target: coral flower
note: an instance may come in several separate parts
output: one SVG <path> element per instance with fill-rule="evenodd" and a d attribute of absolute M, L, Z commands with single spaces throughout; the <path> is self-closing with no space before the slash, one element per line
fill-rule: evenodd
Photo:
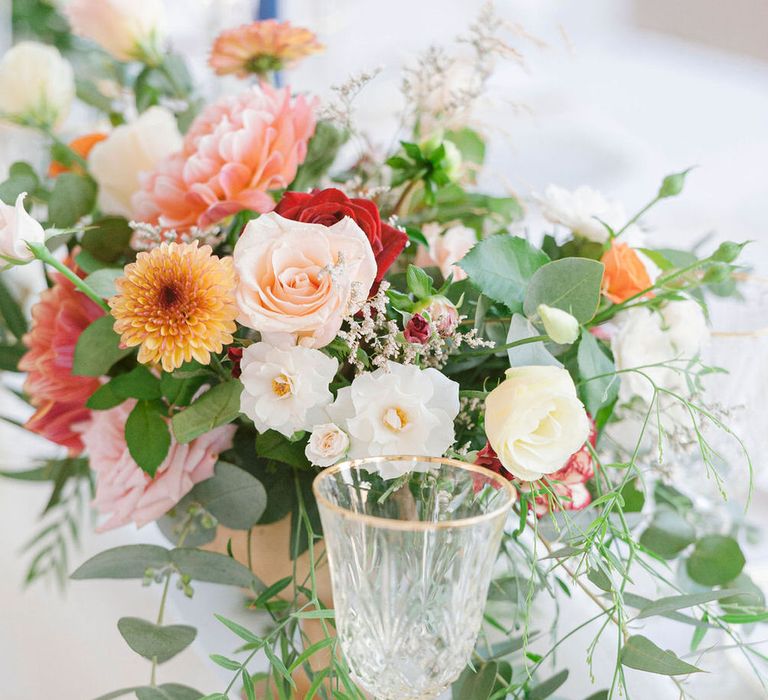
<path fill-rule="evenodd" d="M 61 275 L 53 274 L 54 285 L 42 293 L 38 302 L 32 309 L 32 329 L 23 339 L 29 349 L 19 362 L 19 370 L 29 372 L 24 388 L 36 410 L 24 426 L 29 430 L 68 448 L 71 455 L 78 455 L 83 449 L 80 433 L 75 427 L 87 423 L 92 415 L 84 404 L 100 384 L 98 378 L 72 375 L 75 346 L 81 333 L 96 319 L 105 313 L 98 305 L 76 290 L 73 284 Z"/>
<path fill-rule="evenodd" d="M 243 209 L 251 209 L 264 213 L 273 210 L 276 204 L 267 191 L 287 187 L 294 178 L 298 167 L 306 157 L 308 140 L 315 130 L 314 103 L 301 96 L 292 98 L 287 88 L 279 89 L 263 84 L 213 103 L 194 121 L 185 137 L 182 150 L 164 159 L 153 171 L 142 176 L 141 189 L 133 197 L 134 218 L 164 227 L 181 230 L 194 226 L 207 227 Z"/>
<path fill-rule="evenodd" d="M 620 303 L 650 287 L 652 283 L 645 266 L 635 251 L 626 244 L 614 242 L 609 250 L 602 256 L 601 261 L 605 267 L 602 290 L 606 297 L 615 303 Z"/>
<path fill-rule="evenodd" d="M 74 139 L 69 144 L 69 148 L 83 159 L 87 159 L 90 152 L 95 145 L 107 138 L 107 134 L 99 132 L 93 132 Z M 73 163 L 70 167 L 56 160 L 54 160 L 49 164 L 48 176 L 52 178 L 66 172 L 74 172 L 79 174 L 83 174 L 83 167 L 78 163 Z"/>
<path fill-rule="evenodd" d="M 136 262 L 125 266 L 125 276 L 117 281 L 118 294 L 109 301 L 115 321 L 114 330 L 121 335 L 122 342 L 129 347 L 140 346 L 138 360 L 142 363 L 161 363 L 163 370 L 170 372 L 192 358 L 203 364 L 210 363 L 210 352 L 221 352 L 223 346 L 232 342 L 232 333 L 235 329 L 234 319 L 237 313 L 234 301 L 235 274 L 231 258 L 219 258 L 213 255 L 210 246 L 199 247 L 196 241 L 188 244 L 164 243 L 150 252 L 139 252 Z"/>
<path fill-rule="evenodd" d="M 253 73 L 263 76 L 269 72 L 279 70 L 287 64 L 291 65 L 305 57 L 322 51 L 325 47 L 318 42 L 314 33 L 307 29 L 293 26 L 288 22 L 280 22 L 273 19 L 257 22 L 222 32 L 214 43 L 209 60 L 210 65 L 218 75 L 234 74 L 243 79 Z"/>

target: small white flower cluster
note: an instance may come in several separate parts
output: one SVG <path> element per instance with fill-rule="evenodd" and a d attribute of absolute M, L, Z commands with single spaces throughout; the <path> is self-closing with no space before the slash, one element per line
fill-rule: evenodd
<path fill-rule="evenodd" d="M 442 318 L 431 318 L 433 332 L 424 344 L 412 343 L 405 340 L 396 320 L 388 319 L 386 313 L 388 282 L 383 280 L 376 294 L 361 306 L 358 316 L 350 316 L 345 319 L 347 329 L 339 330 L 338 337 L 345 341 L 349 348 L 348 362 L 355 368 L 357 375 L 365 371 L 365 366 L 357 354 L 363 343 L 373 366 L 377 368 L 386 366 L 388 362 L 393 361 L 408 365 L 418 364 L 423 367 L 442 368 L 448 361 L 451 351 L 463 345 L 473 348 L 494 348 L 494 342 L 479 337 L 476 327 L 464 333 L 458 330 L 467 317 L 458 317 L 458 323 L 442 323 Z M 445 332 L 437 332 L 441 327 L 445 328 Z"/>
<path fill-rule="evenodd" d="M 334 92 L 335 98 L 323 105 L 318 115 L 318 119 L 333 121 L 347 130 L 354 133 L 356 130 L 353 123 L 354 113 L 353 102 L 364 87 L 381 73 L 382 68 L 378 67 L 370 71 L 362 71 L 352 74 L 344 83 L 333 85 L 330 89 Z"/>
<path fill-rule="evenodd" d="M 460 409 L 456 419 L 455 424 L 458 429 L 469 431 L 477 427 L 477 422 L 484 405 L 484 400 L 478 397 L 466 397 L 462 396 L 460 399 Z"/>
<path fill-rule="evenodd" d="M 173 229 L 163 229 L 162 227 L 144 222 L 130 221 L 129 226 L 134 232 L 130 241 L 131 248 L 137 251 L 146 251 L 158 247 L 161 243 L 168 242 L 189 243 L 196 240 L 204 244 L 214 247 L 221 242 L 223 235 L 220 227 L 210 227 L 204 229 L 194 226 L 186 231 L 180 233 Z"/>

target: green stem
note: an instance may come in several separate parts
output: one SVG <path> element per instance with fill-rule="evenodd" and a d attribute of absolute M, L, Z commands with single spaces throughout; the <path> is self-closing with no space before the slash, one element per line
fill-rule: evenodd
<path fill-rule="evenodd" d="M 164 614 L 172 573 L 170 571 L 166 576 L 156 623 L 158 626 L 162 625 Z M 157 657 L 152 657 L 150 684 L 152 687 L 156 687 Z"/>
<path fill-rule="evenodd" d="M 84 158 L 67 144 L 58 138 L 49 128 L 40 126 L 40 130 L 58 147 L 66 151 L 73 161 L 77 163 L 87 174 L 88 171 L 88 164 L 86 159 Z"/>
<path fill-rule="evenodd" d="M 635 223 L 657 203 L 663 198 L 656 196 L 627 222 L 613 237 L 615 239 Z"/>
<path fill-rule="evenodd" d="M 520 339 L 504 345 L 491 348 L 486 348 L 481 350 L 461 353 L 461 355 L 466 357 L 481 356 L 493 354 L 519 346 L 538 342 L 542 342 L 550 340 L 549 336 L 545 335 L 539 335 Z"/>
<path fill-rule="evenodd" d="M 420 182 L 418 179 L 412 179 L 409 183 L 403 190 L 392 211 L 392 216 L 402 217 L 404 208 L 406 210 L 411 195 Z"/>
<path fill-rule="evenodd" d="M 110 309 L 106 302 L 82 279 L 64 264 L 54 257 L 44 244 L 34 243 L 28 243 L 27 245 L 34 255 L 38 259 L 54 268 L 72 282 L 76 288 L 87 296 L 109 314 Z"/>

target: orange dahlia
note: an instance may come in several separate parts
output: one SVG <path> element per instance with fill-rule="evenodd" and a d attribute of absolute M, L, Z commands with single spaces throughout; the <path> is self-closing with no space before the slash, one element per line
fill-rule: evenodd
<path fill-rule="evenodd" d="M 279 22 L 272 18 L 222 32 L 216 39 L 212 48 L 209 63 L 218 75 L 235 74 L 239 77 L 244 78 L 253 73 L 263 76 L 272 71 L 280 70 L 287 64 L 292 64 L 305 57 L 323 50 L 324 46 L 318 42 L 315 34 L 308 29 L 293 26 L 288 22 Z"/>
<path fill-rule="evenodd" d="M 194 359 L 203 364 L 209 364 L 211 352 L 222 352 L 223 346 L 232 342 L 237 311 L 234 301 L 235 273 L 231 258 L 218 258 L 207 245 L 200 247 L 196 241 L 188 244 L 165 243 L 149 252 L 139 252 L 135 263 L 125 266 L 124 276 L 117 281 L 118 294 L 108 301 L 116 320 L 113 328 L 121 335 L 122 343 L 130 347 L 140 346 L 138 361 L 145 364 L 160 363 L 165 371 L 169 372 Z"/>

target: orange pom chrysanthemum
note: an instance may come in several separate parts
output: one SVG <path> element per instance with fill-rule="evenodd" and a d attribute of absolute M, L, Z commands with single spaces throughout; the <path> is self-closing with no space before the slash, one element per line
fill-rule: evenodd
<path fill-rule="evenodd" d="M 242 78 L 254 73 L 262 76 L 324 49 L 323 45 L 317 41 L 315 34 L 308 29 L 293 26 L 288 22 L 280 22 L 273 19 L 256 22 L 222 32 L 217 38 L 212 48 L 209 63 L 218 75 L 234 74 Z"/>
<path fill-rule="evenodd" d="M 145 364 L 160 363 L 165 371 L 169 372 L 194 359 L 203 364 L 210 363 L 210 352 L 222 352 L 223 346 L 232 342 L 237 310 L 234 302 L 235 274 L 231 258 L 219 258 L 213 255 L 210 246 L 198 247 L 198 243 L 181 244 L 172 242 L 163 244 L 149 252 L 139 252 L 135 263 L 125 266 L 125 276 L 117 281 L 118 294 L 108 301 L 116 321 L 113 328 L 121 335 L 121 342 L 129 347 L 140 346 L 138 361 Z"/>

